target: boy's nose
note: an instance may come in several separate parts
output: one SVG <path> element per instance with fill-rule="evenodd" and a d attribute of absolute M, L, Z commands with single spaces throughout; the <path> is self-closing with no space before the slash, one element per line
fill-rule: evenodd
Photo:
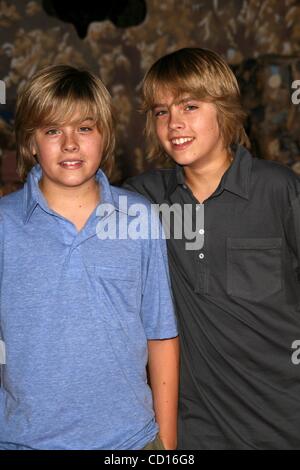
<path fill-rule="evenodd" d="M 74 152 L 78 150 L 79 149 L 79 145 L 76 139 L 73 135 L 68 135 L 70 136 L 66 136 L 63 143 L 63 150 L 69 152 Z"/>
<path fill-rule="evenodd" d="M 184 122 L 179 112 L 173 112 L 175 111 L 169 113 L 169 119 L 168 126 L 169 124 L 169 129 L 173 130 L 180 129 L 184 128 Z"/>

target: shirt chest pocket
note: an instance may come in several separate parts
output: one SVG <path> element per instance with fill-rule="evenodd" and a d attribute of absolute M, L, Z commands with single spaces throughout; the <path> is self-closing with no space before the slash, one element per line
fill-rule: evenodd
<path fill-rule="evenodd" d="M 139 285 L 138 274 L 132 269 L 118 267 L 97 266 L 93 268 L 94 270 L 94 277 L 98 299 L 100 303 L 100 308 L 107 321 L 115 326 L 121 326 L 135 319 L 138 313 L 139 297 Z"/>
<path fill-rule="evenodd" d="M 282 245 L 282 238 L 227 238 L 227 291 L 229 295 L 249 300 L 253 302 L 259 302 L 268 297 L 278 292 L 282 289 L 282 259 L 281 255 Z"/>

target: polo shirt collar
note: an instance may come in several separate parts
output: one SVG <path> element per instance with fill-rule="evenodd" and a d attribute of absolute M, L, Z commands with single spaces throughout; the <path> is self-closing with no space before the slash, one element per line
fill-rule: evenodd
<path fill-rule="evenodd" d="M 253 158 L 246 148 L 242 146 L 237 146 L 233 147 L 234 159 L 231 165 L 222 178 L 218 190 L 219 191 L 224 189 L 241 197 L 249 200 L 250 175 L 251 177 L 252 162 Z M 170 196 L 174 192 L 178 185 L 184 185 L 185 183 L 183 167 L 177 164 L 175 167 L 175 171 L 169 181 L 167 188 L 167 196 Z"/>
<path fill-rule="evenodd" d="M 166 189 L 166 196 L 169 197 L 176 189 L 178 185 L 182 185 L 185 183 L 184 178 L 184 176 L 183 167 L 177 164 L 176 164 L 175 168 L 175 172 L 173 172 Z"/>
<path fill-rule="evenodd" d="M 253 158 L 247 149 L 242 146 L 237 146 L 235 150 L 234 160 L 228 170 L 224 174 L 220 184 L 220 190 L 224 189 L 239 196 L 248 200 L 250 196 L 249 197 L 250 185 L 250 181 L 252 166 Z"/>
<path fill-rule="evenodd" d="M 49 207 L 39 187 L 39 182 L 42 176 L 42 171 L 40 165 L 36 164 L 32 169 L 28 175 L 27 180 L 24 186 L 23 213 L 23 220 L 24 224 L 28 223 L 36 207 L 39 206 L 45 211 L 52 215 L 54 214 L 52 210 Z M 118 200 L 114 198 L 110 184 L 106 176 L 102 170 L 98 170 L 96 174 L 96 179 L 101 188 L 101 203 L 109 204 L 115 208 L 113 209 L 119 210 Z"/>
<path fill-rule="evenodd" d="M 39 181 L 41 178 L 42 173 L 40 165 L 36 164 L 32 169 L 28 175 L 24 188 L 23 211 L 23 220 L 24 224 L 28 223 L 35 209 L 38 205 L 45 211 L 49 212 L 49 208 L 43 195 L 39 188 Z"/>
<path fill-rule="evenodd" d="M 100 204 L 107 204 L 111 206 L 110 214 L 115 210 L 128 214 L 128 209 L 126 204 L 120 206 L 119 198 L 120 194 L 113 191 L 113 187 L 110 184 L 108 179 L 105 174 L 102 170 L 98 170 L 96 174 L 96 179 L 100 185 L 101 195 L 101 199 Z"/>

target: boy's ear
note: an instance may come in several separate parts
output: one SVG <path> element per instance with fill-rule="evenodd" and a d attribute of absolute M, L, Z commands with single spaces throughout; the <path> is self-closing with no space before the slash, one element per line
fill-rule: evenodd
<path fill-rule="evenodd" d="M 37 149 L 35 144 L 34 139 L 31 139 L 30 144 L 30 153 L 31 153 L 33 157 L 37 159 Z"/>

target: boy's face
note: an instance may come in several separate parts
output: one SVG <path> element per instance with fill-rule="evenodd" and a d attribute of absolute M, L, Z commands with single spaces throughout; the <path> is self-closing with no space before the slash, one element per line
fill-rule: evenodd
<path fill-rule="evenodd" d="M 44 188 L 50 185 L 54 185 L 65 188 L 70 187 L 81 187 L 90 183 L 93 179 L 100 165 L 103 151 L 103 139 L 97 127 L 95 122 L 92 118 L 88 118 L 82 121 L 77 113 L 72 122 L 62 125 L 51 125 L 35 130 L 32 148 L 33 154 L 36 154 L 42 169 L 42 184 Z"/>
<path fill-rule="evenodd" d="M 168 155 L 177 163 L 195 169 L 205 163 L 211 162 L 224 154 L 224 147 L 218 124 L 216 108 L 214 104 L 197 100 L 185 95 L 177 99 L 171 94 L 167 94 L 159 93 L 156 98 L 153 112 L 154 116 L 156 133 L 160 143 Z"/>

